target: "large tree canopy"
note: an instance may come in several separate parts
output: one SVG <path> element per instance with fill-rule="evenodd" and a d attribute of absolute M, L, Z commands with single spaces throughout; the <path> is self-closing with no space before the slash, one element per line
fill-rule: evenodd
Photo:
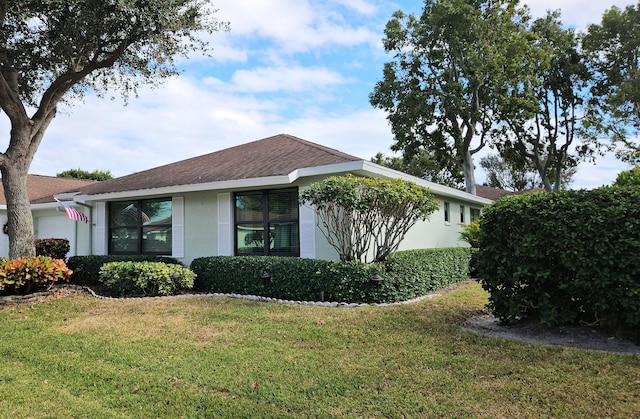
<path fill-rule="evenodd" d="M 497 145 L 503 156 L 520 156 L 524 164 L 532 164 L 537 170 L 544 188 L 549 191 L 563 189 L 567 171 L 571 172 L 581 160 L 592 155 L 594 149 L 586 142 L 579 143 L 579 134 L 580 120 L 586 112 L 588 84 L 592 77 L 578 48 L 578 40 L 573 30 L 563 28 L 559 11 L 554 11 L 533 22 L 530 31 L 531 37 L 527 57 L 522 67 L 520 88 L 505 100 L 505 105 L 501 109 L 501 120 L 503 124 L 503 139 Z"/>
<path fill-rule="evenodd" d="M 619 158 L 634 163 L 640 163 L 640 143 L 638 139 L 640 131 L 640 3 L 635 7 L 631 5 L 622 10 L 614 6 L 605 12 L 599 25 L 590 25 L 582 42 L 583 48 L 589 55 L 589 61 L 595 73 L 595 83 L 592 90 L 594 97 L 587 122 L 587 128 L 611 138 L 614 149 L 618 145 L 622 146 L 617 149 Z"/>
<path fill-rule="evenodd" d="M 26 190 L 26 177 L 31 163 L 47 128 L 54 117 L 59 103 L 90 92 L 100 94 L 117 90 L 127 97 L 142 84 L 156 84 L 166 77 L 177 74 L 174 58 L 179 55 L 186 56 L 189 52 L 206 50 L 208 46 L 197 37 L 200 32 L 210 32 L 227 29 L 227 25 L 214 19 L 214 11 L 206 0 L 5 0 L 0 3 L 0 107 L 10 121 L 11 130 L 6 151 L 0 154 L 0 167 L 7 205 L 10 257 L 31 256 L 35 253 L 33 242 L 33 222 Z"/>
<path fill-rule="evenodd" d="M 510 87 L 518 84 L 520 67 L 527 43 L 526 24 L 528 17 L 526 9 L 518 7 L 518 0 L 426 0 L 422 15 L 418 17 L 398 11 L 386 25 L 384 43 L 385 51 L 393 53 L 394 61 L 385 64 L 381 81 L 377 83 L 370 97 L 371 104 L 386 111 L 395 139 L 392 149 L 402 152 L 406 159 L 423 148 L 435 154 L 438 160 L 447 159 L 464 172 L 466 191 L 475 194 L 475 184 L 473 155 L 487 144 L 489 134 L 496 121 L 497 109 Z"/>

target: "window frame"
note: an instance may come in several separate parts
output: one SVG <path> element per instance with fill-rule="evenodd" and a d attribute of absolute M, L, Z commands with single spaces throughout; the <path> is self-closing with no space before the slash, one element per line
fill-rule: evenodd
<path fill-rule="evenodd" d="M 297 187 L 290 187 L 290 188 L 237 191 L 233 193 L 233 237 L 234 247 L 233 251 L 235 256 L 271 256 L 300 257 L 300 207 L 298 201 L 299 192 Z M 249 225 L 262 226 L 262 237 L 268 237 L 270 234 L 270 226 L 274 224 L 285 224 L 290 223 L 296 226 L 296 235 L 295 240 L 297 245 L 294 251 L 290 252 L 281 252 L 273 250 L 263 239 L 262 252 L 257 253 L 239 252 L 240 247 L 238 230 L 241 225 Z M 295 213 L 291 218 L 284 218 L 270 219 L 269 198 L 271 194 L 282 193 L 289 192 L 296 197 Z M 237 200 L 239 196 L 248 196 L 250 195 L 261 195 L 262 209 L 262 216 L 261 220 L 239 221 L 238 212 Z"/>
<path fill-rule="evenodd" d="M 173 218 L 174 206 L 172 198 L 163 197 L 161 198 L 128 200 L 118 201 L 109 201 L 107 207 L 107 229 L 108 255 L 139 255 L 162 256 L 171 256 L 173 253 L 173 240 L 168 240 L 169 247 L 169 251 L 144 251 L 144 239 L 145 229 L 149 229 L 150 225 L 145 225 L 142 219 L 142 211 L 138 211 L 136 223 L 129 226 L 114 226 L 112 223 L 112 205 L 126 203 L 135 205 L 139 209 L 143 208 L 144 204 L 156 202 L 168 202 L 171 206 L 171 212 L 170 223 L 155 223 L 151 226 L 155 228 L 167 228 L 173 237 Z M 137 245 L 135 250 L 129 251 L 121 251 L 114 249 L 114 242 L 112 232 L 115 230 L 124 228 L 137 230 Z"/>
<path fill-rule="evenodd" d="M 481 215 L 481 209 L 479 208 L 471 207 L 470 210 L 470 221 L 473 222 L 479 219 Z"/>
<path fill-rule="evenodd" d="M 451 207 L 450 202 L 446 201 L 443 202 L 444 221 L 446 225 L 449 225 L 450 224 L 451 214 Z"/>

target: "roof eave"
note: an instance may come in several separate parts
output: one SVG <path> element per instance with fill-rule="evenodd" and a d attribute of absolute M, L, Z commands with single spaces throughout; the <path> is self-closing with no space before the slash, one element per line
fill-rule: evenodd
<path fill-rule="evenodd" d="M 454 198 L 481 204 L 489 204 L 494 201 L 453 188 L 432 182 L 364 160 L 356 160 L 345 162 L 297 169 L 286 175 L 253 178 L 171 186 L 167 187 L 87 195 L 80 194 L 73 196 L 74 201 L 85 202 L 115 200 L 137 197 L 144 197 L 191 192 L 219 190 L 227 190 L 266 187 L 280 185 L 292 184 L 301 178 L 344 173 L 351 173 L 365 175 L 372 175 L 390 179 L 399 178 L 412 181 L 431 190 L 431 192 L 442 197 Z"/>

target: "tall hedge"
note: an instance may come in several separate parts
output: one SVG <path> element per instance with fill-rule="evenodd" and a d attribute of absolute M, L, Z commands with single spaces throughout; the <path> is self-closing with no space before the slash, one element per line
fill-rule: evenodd
<path fill-rule="evenodd" d="M 511 322 L 528 317 L 538 317 L 542 324 L 553 325 L 586 322 L 608 327 L 640 327 L 640 189 L 605 187 L 598 189 L 522 195 L 503 198 L 485 208 L 481 221 L 477 262 L 477 270 L 483 287 L 490 293 L 489 307 L 497 317 L 506 322 Z"/>

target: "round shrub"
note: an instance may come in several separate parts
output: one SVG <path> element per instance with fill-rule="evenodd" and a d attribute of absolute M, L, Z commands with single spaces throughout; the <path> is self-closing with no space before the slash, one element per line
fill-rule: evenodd
<path fill-rule="evenodd" d="M 513 322 L 528 317 L 537 317 L 542 324 L 555 325 L 583 322 L 609 327 L 636 328 L 640 325 L 640 204 L 640 189 L 604 187 L 598 189 L 522 195 L 503 198 L 485 208 L 481 221 L 477 267 L 483 288 L 490 293 L 488 306 L 499 319 L 506 322 Z"/>
<path fill-rule="evenodd" d="M 183 290 L 193 288 L 194 280 L 196 275 L 190 270 L 179 265 L 156 262 L 111 262 L 104 264 L 100 270 L 100 278 L 105 285 L 121 295 L 143 295 L 150 296 L 175 294 Z"/>

